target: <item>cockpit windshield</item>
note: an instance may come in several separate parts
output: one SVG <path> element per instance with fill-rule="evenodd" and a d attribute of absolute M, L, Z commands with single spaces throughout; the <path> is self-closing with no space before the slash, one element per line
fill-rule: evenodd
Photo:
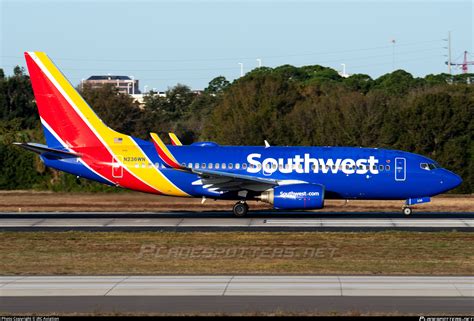
<path fill-rule="evenodd" d="M 439 164 L 435 163 L 420 163 L 420 165 L 421 169 L 428 170 L 433 170 L 438 168 L 442 168 L 441 167 Z"/>

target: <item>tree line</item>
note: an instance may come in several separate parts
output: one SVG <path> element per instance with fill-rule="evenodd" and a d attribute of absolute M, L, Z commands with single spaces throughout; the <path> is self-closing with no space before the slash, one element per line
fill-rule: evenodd
<path fill-rule="evenodd" d="M 342 77 L 333 69 L 317 65 L 298 67 L 285 65 L 274 68 L 260 67 L 231 82 L 220 76 L 213 79 L 201 94 L 196 94 L 187 86 L 179 84 L 168 89 L 164 98 L 150 91 L 145 97 L 143 106 L 138 105 L 130 96 L 118 93 L 114 87 L 108 86 L 96 89 L 86 86 L 79 89 L 84 98 L 107 125 L 119 131 L 149 140 L 149 132 L 154 130 L 167 140 L 166 132 L 175 132 L 185 144 L 203 140 L 212 140 L 220 144 L 239 145 L 262 145 L 265 138 L 273 145 L 358 146 L 397 149 L 418 153 L 434 159 L 443 166 L 461 175 L 464 181 L 453 193 L 472 193 L 474 188 L 473 133 L 474 115 L 474 86 L 467 83 L 472 74 L 451 76 L 446 74 L 429 75 L 419 79 L 401 69 L 374 79 L 364 74 L 356 74 L 346 78 Z M 29 78 L 21 67 L 15 67 L 13 75 L 6 77 L 0 68 L 0 144 L 0 189 L 42 189 L 76 191 L 116 190 L 99 184 L 83 181 L 78 182 L 73 176 L 45 168 L 37 156 L 12 145 L 13 141 L 44 141 Z"/>

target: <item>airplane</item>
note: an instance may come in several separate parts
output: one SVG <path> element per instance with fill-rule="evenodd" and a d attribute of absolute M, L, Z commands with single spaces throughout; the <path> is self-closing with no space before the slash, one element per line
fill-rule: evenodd
<path fill-rule="evenodd" d="M 174 134 L 170 135 L 172 145 L 167 145 L 154 133 L 150 133 L 150 141 L 144 140 L 120 133 L 108 127 L 95 113 L 44 52 L 25 52 L 25 57 L 47 145 L 35 143 L 15 143 L 21 147 L 37 153 L 46 166 L 104 184 L 147 193 L 173 196 L 236 201 L 232 211 L 235 216 L 242 217 L 248 213 L 247 201 L 256 200 L 272 204 L 275 210 L 307 210 L 322 209 L 326 199 L 395 200 L 406 200 L 401 211 L 406 215 L 412 214 L 412 205 L 429 202 L 432 196 L 446 192 L 460 185 L 462 180 L 458 175 L 442 167 L 433 160 L 418 154 L 396 150 L 354 147 L 295 147 L 272 146 L 266 141 L 264 146 L 222 146 L 214 142 L 206 141 L 183 145 Z"/>

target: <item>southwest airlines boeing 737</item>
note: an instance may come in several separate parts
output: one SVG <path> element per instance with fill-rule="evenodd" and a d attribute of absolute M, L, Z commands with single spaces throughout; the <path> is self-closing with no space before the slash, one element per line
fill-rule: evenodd
<path fill-rule="evenodd" d="M 404 200 L 403 212 L 407 215 L 412 213 L 411 205 L 430 201 L 430 197 L 457 187 L 462 181 L 459 176 L 441 167 L 434 161 L 423 156 L 403 151 L 372 148 L 338 147 L 284 147 L 270 146 L 265 141 L 265 146 L 221 146 L 213 142 L 198 142 L 184 147 L 175 135 L 170 134 L 172 145 L 166 145 L 155 133 L 151 133 L 150 142 L 114 131 L 102 121 L 53 63 L 44 52 L 26 52 L 25 57 L 47 145 L 32 143 L 15 143 L 39 154 L 46 166 L 97 182 L 143 192 L 163 195 L 217 199 L 237 200 L 232 212 L 237 216 L 245 216 L 248 211 L 247 200 L 258 200 L 272 204 L 275 209 L 294 210 L 323 209 L 325 199 Z"/>

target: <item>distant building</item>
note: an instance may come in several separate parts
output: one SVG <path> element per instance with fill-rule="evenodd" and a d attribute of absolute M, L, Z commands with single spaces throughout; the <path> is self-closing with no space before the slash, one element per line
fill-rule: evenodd
<path fill-rule="evenodd" d="M 131 97 L 133 98 L 134 102 L 137 102 L 141 108 L 143 108 L 145 101 L 144 103 L 144 99 L 145 95 L 143 94 L 132 94 Z"/>
<path fill-rule="evenodd" d="M 140 94 L 139 86 L 139 82 L 137 79 L 133 79 L 127 76 L 109 75 L 94 75 L 83 81 L 84 84 L 88 84 L 93 88 L 99 88 L 107 84 L 112 85 L 117 88 L 120 93 L 128 94 L 131 95 Z"/>
<path fill-rule="evenodd" d="M 133 98 L 134 102 L 136 102 L 139 104 L 140 108 L 143 108 L 145 105 L 145 97 L 148 96 L 153 96 L 158 95 L 156 96 L 165 98 L 167 93 L 162 91 L 158 92 L 151 91 L 146 93 L 133 94 L 129 95 Z"/>

